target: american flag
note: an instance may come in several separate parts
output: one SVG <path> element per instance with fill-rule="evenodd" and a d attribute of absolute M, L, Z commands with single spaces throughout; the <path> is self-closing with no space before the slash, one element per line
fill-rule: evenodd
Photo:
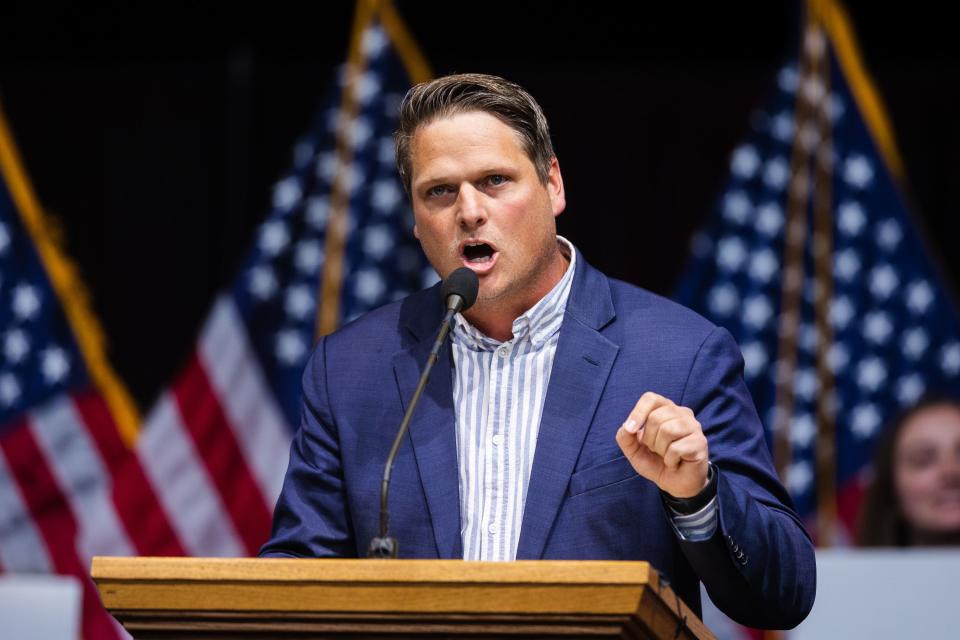
<path fill-rule="evenodd" d="M 289 443 L 299 420 L 301 375 L 318 331 L 318 319 L 333 305 L 333 320 L 350 319 L 436 280 L 412 235 L 412 216 L 395 168 L 392 135 L 396 127 L 399 101 L 412 81 L 379 14 L 368 15 L 355 42 L 356 55 L 341 69 L 336 87 L 311 132 L 294 146 L 293 168 L 274 187 L 272 209 L 256 235 L 255 244 L 232 287 L 218 297 L 200 335 L 192 358 L 146 419 L 137 447 L 143 466 L 187 555 L 230 556 L 255 555 L 268 536 L 272 512 L 287 464 Z"/>
<path fill-rule="evenodd" d="M 134 405 L 106 362 L 102 334 L 89 308 L 75 269 L 59 248 L 51 222 L 38 205 L 5 120 L 0 113 L 0 400 L 0 571 L 20 574 L 57 573 L 76 577 L 82 583 L 82 635 L 87 638 L 116 638 L 122 633 L 100 605 L 93 584 L 86 577 L 91 556 L 98 554 L 179 553 L 161 525 L 150 529 L 146 525 L 164 522 L 163 515 L 130 447 L 138 427 Z"/>
<path fill-rule="evenodd" d="M 809 2 L 800 55 L 779 70 L 775 91 L 764 109 L 752 115 L 750 137 L 731 154 L 729 182 L 705 228 L 693 238 L 693 261 L 680 285 L 678 299 L 730 330 L 739 343 L 745 360 L 745 377 L 764 422 L 778 469 L 798 508 L 821 546 L 849 543 L 875 441 L 889 419 L 928 393 L 960 390 L 960 323 L 956 309 L 900 193 L 902 170 L 880 100 L 860 62 L 849 22 L 837 2 Z"/>
<path fill-rule="evenodd" d="M 0 342 L 3 349 L 0 389 L 0 570 L 12 572 L 55 572 L 78 576 L 84 583 L 83 637 L 93 639 L 124 636 L 100 605 L 87 573 L 92 555 L 254 556 L 269 534 L 272 512 L 287 464 L 289 442 L 299 422 L 300 376 L 317 334 L 436 281 L 411 233 L 412 215 L 395 169 L 392 140 L 399 102 L 412 81 L 427 80 L 428 70 L 390 2 L 360 1 L 349 56 L 312 130 L 294 146 L 292 169 L 276 183 L 270 211 L 234 284 L 216 299 L 188 363 L 141 423 L 129 398 L 108 367 L 97 328 L 69 264 L 49 237 L 33 235 L 4 164 L 5 183 L 0 190 Z M 10 136 L 0 128 L 0 141 Z"/>

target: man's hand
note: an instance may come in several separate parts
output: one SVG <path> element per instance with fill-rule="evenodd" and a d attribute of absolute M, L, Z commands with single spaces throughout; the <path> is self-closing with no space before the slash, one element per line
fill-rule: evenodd
<path fill-rule="evenodd" d="M 616 435 L 618 445 L 637 473 L 653 482 L 663 491 L 676 498 L 687 498 L 695 496 L 707 485 L 709 452 L 707 440 L 692 410 L 675 404 L 669 399 L 652 392 L 646 392 L 639 400 Z"/>

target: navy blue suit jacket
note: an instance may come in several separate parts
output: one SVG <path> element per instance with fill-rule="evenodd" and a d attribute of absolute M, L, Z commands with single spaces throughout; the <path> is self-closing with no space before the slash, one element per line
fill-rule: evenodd
<path fill-rule="evenodd" d="M 794 627 L 811 610 L 816 586 L 813 547 L 775 474 L 759 420 L 742 377 L 742 358 L 731 336 L 689 310 L 629 284 L 607 278 L 579 256 L 542 415 L 516 558 L 647 560 L 669 579 L 681 597 L 699 612 L 699 578 L 716 604 L 735 620 L 751 626 Z M 437 286 L 370 313 L 320 341 L 305 371 L 302 423 L 292 444 L 289 468 L 276 509 L 272 539 L 261 550 L 261 556 L 364 556 L 370 540 L 377 534 L 380 485 L 385 459 L 437 332 L 443 310 Z M 391 534 L 398 539 L 401 558 L 462 558 L 451 351 L 448 342 L 432 374 L 396 460 L 390 490 Z M 673 529 L 657 486 L 636 474 L 619 449 L 614 435 L 642 393 L 649 389 L 692 409 L 708 437 L 710 458 L 718 470 L 718 533 L 707 542 L 683 542 Z"/>

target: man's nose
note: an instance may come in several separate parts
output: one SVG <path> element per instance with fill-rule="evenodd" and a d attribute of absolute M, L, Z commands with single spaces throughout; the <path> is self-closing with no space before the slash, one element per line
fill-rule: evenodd
<path fill-rule="evenodd" d="M 487 216 L 483 194 L 472 185 L 466 184 L 461 187 L 458 194 L 457 209 L 457 214 L 458 222 L 462 227 L 470 229 L 478 227 L 485 223 Z"/>

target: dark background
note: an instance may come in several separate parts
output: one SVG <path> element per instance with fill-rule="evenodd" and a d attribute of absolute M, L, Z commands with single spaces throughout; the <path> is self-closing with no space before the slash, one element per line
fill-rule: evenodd
<path fill-rule="evenodd" d="M 112 360 L 144 409 L 184 362 L 216 291 L 230 282 L 269 203 L 271 184 L 289 167 L 293 143 L 308 127 L 347 49 L 354 3 L 345 1 L 302 5 L 277 1 L 246 10 L 193 3 L 153 2 L 61 8 L 42 3 L 0 8 L 0 98 L 43 206 L 63 223 L 68 253 L 78 262 L 110 342 Z M 656 291 L 669 293 L 686 258 L 689 235 L 708 213 L 726 178 L 728 154 L 747 131 L 750 110 L 761 105 L 779 65 L 794 48 L 796 2 L 640 3 L 585 2 L 437 3 L 396 0 L 396 5 L 435 72 L 478 71 L 501 74 L 523 85 L 540 100 L 550 120 L 569 198 L 559 226 L 597 267 Z M 908 196 L 951 285 L 960 280 L 960 257 L 953 245 L 960 229 L 952 188 L 960 166 L 955 150 L 960 139 L 960 48 L 948 4 L 848 2 L 866 62 L 887 105 L 908 173 Z"/>

